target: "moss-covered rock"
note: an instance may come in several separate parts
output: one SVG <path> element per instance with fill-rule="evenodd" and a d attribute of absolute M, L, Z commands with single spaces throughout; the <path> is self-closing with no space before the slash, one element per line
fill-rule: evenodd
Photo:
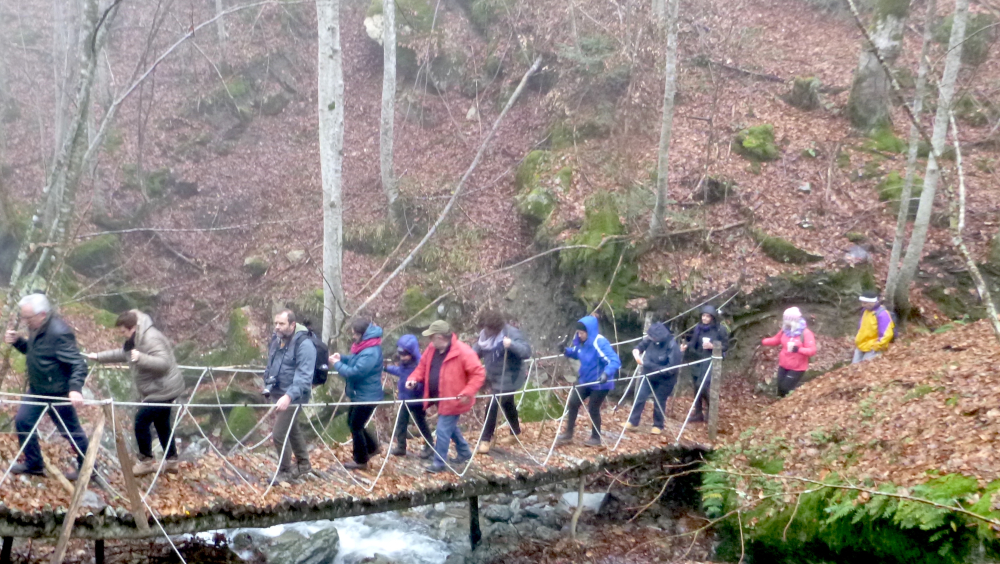
<path fill-rule="evenodd" d="M 519 165 L 515 174 L 515 186 L 520 193 L 531 189 L 535 186 L 537 173 L 542 163 L 547 161 L 549 154 L 547 151 L 536 150 L 530 152 Z"/>
<path fill-rule="evenodd" d="M 390 224 L 383 222 L 377 222 L 350 226 L 344 230 L 343 239 L 343 248 L 360 254 L 379 256 L 386 256 L 395 249 L 401 237 Z"/>
<path fill-rule="evenodd" d="M 987 264 L 995 273 L 1000 274 L 1000 232 L 999 232 L 991 238 L 989 245 L 989 251 L 987 257 Z"/>
<path fill-rule="evenodd" d="M 717 203 L 732 197 L 736 194 L 736 183 L 730 179 L 723 177 L 719 177 L 707 176 L 693 192 L 692 197 L 696 200 L 711 204 Z"/>
<path fill-rule="evenodd" d="M 206 365 L 215 366 L 234 366 L 247 365 L 256 361 L 260 361 L 263 356 L 262 348 L 265 337 L 258 327 L 253 324 L 253 312 L 248 306 L 231 310 L 227 331 L 227 339 L 223 349 L 213 351 L 203 357 L 203 361 Z"/>
<path fill-rule="evenodd" d="M 775 142 L 773 124 L 762 124 L 739 131 L 733 139 L 733 149 L 739 154 L 755 162 L 770 161 L 779 158 L 780 154 Z"/>
<path fill-rule="evenodd" d="M 72 249 L 66 259 L 67 264 L 75 271 L 85 276 L 92 277 L 102 276 L 117 268 L 120 264 L 121 256 L 120 242 L 117 236 L 109 234 L 90 238 Z"/>
<path fill-rule="evenodd" d="M 516 196 L 517 208 L 522 217 L 526 219 L 534 225 L 540 225 L 548 219 L 556 207 L 557 201 L 552 192 L 546 188 L 539 186 L 527 192 Z"/>
<path fill-rule="evenodd" d="M 891 127 L 886 126 L 875 129 L 869 134 L 869 140 L 865 143 L 865 147 L 871 150 L 898 154 L 906 151 L 908 147 L 908 143 L 904 140 L 896 136 Z"/>
<path fill-rule="evenodd" d="M 253 278 L 258 278 L 264 275 L 270 267 L 270 263 L 263 257 L 255 255 L 253 256 L 246 257 L 243 264 L 243 269 Z"/>
<path fill-rule="evenodd" d="M 895 171 L 891 171 L 877 186 L 880 201 L 890 202 L 888 208 L 893 214 L 897 214 L 901 204 L 900 200 L 902 196 L 902 192 L 905 181 L 904 177 Z M 915 218 L 919 204 L 919 200 L 922 193 L 923 182 L 923 178 L 915 176 L 913 182 L 909 204 L 908 216 L 911 220 Z"/>
<path fill-rule="evenodd" d="M 807 111 L 818 109 L 820 106 L 819 91 L 821 83 L 816 77 L 796 77 L 793 81 L 791 90 L 785 94 L 782 98 L 788 104 Z"/>
<path fill-rule="evenodd" d="M 495 26 L 502 16 L 509 12 L 513 4 L 512 0 L 465 0 L 468 7 L 469 18 L 475 27 L 483 33 L 487 33 L 491 28 Z"/>
<path fill-rule="evenodd" d="M 753 230 L 753 235 L 755 239 L 761 246 L 761 250 L 769 257 L 776 261 L 791 264 L 806 264 L 823 260 L 823 256 L 811 253 L 797 247 L 793 244 L 785 239 L 769 235 L 762 231 L 758 230 Z"/>
<path fill-rule="evenodd" d="M 242 406 L 238 406 L 231 409 L 227 417 L 229 435 L 228 439 L 233 440 L 241 440 L 258 422 L 257 416 L 253 408 Z"/>
<path fill-rule="evenodd" d="M 421 286 L 410 286 L 403 292 L 401 305 L 406 319 L 417 316 L 410 324 L 418 327 L 427 325 L 438 318 L 438 316 L 435 308 L 429 308 L 421 313 L 422 310 L 432 303 L 435 298 L 437 293 L 434 289 Z"/>
<path fill-rule="evenodd" d="M 845 237 L 851 242 L 857 244 L 863 243 L 867 240 L 867 236 L 864 233 L 851 231 L 853 232 L 846 232 Z"/>

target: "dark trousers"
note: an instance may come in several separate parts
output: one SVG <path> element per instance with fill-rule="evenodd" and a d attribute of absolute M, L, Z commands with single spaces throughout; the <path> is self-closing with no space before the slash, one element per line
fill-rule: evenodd
<path fill-rule="evenodd" d="M 568 404 L 567 425 L 567 433 L 572 435 L 578 413 L 583 401 L 589 399 L 587 409 L 593 423 L 591 436 L 600 437 L 601 419 L 600 409 L 610 390 L 596 390 L 591 386 L 580 386 L 570 391 L 571 396 Z"/>
<path fill-rule="evenodd" d="M 695 415 L 701 415 L 704 413 L 702 405 L 703 403 L 707 406 L 709 399 L 709 391 L 711 384 L 711 374 L 708 369 L 713 362 L 707 361 L 698 364 L 692 365 L 690 369 L 696 396 L 695 401 Z M 704 379 L 704 385 L 701 384 Z M 701 390 L 699 394 L 699 387 Z"/>
<path fill-rule="evenodd" d="M 428 446 L 433 445 L 433 436 L 427 424 L 425 410 L 423 402 L 406 403 L 401 409 L 394 431 L 394 440 L 405 449 L 407 440 L 407 430 L 411 419 L 416 425 L 422 437 L 426 442 L 422 442 L 423 446 Z"/>
<path fill-rule="evenodd" d="M 652 394 L 653 400 L 653 426 L 662 429 L 665 421 L 664 409 L 667 399 L 672 392 L 676 382 L 676 374 L 671 374 L 664 376 L 658 375 L 642 380 L 640 384 L 629 420 L 632 425 L 638 425 L 647 400 Z"/>
<path fill-rule="evenodd" d="M 353 460 L 359 464 L 366 464 L 371 457 L 378 452 L 379 448 L 376 436 L 364 427 L 375 410 L 376 405 L 352 405 L 348 412 L 348 425 L 351 431 L 353 443 Z"/>
<path fill-rule="evenodd" d="M 798 386 L 805 372 L 806 371 L 794 371 L 779 367 L 777 374 L 777 384 L 779 397 L 785 397 Z"/>
<path fill-rule="evenodd" d="M 152 458 L 152 435 L 150 431 L 151 425 L 155 428 L 160 444 L 167 458 L 173 458 L 177 456 L 175 443 L 171 434 L 172 423 L 171 418 L 172 407 L 168 406 L 141 406 L 135 415 L 134 430 L 140 455 L 147 458 Z"/>
<path fill-rule="evenodd" d="M 496 427 L 499 410 L 502 409 L 511 426 L 511 430 L 514 435 L 519 435 L 521 431 L 519 424 L 519 418 L 514 394 L 500 396 L 492 395 L 487 413 L 482 438 L 483 441 L 492 441 Z"/>
<path fill-rule="evenodd" d="M 38 430 L 31 432 L 42 415 L 46 405 L 34 405 L 36 404 L 49 404 L 49 409 L 47 413 L 61 435 L 74 446 L 78 464 L 82 464 L 85 453 L 89 445 L 88 439 L 80 423 L 73 405 L 52 405 L 57 401 L 62 402 L 67 400 L 52 400 L 30 399 L 34 404 L 22 404 L 19 408 L 15 418 L 15 426 L 18 436 L 19 444 L 24 446 L 25 463 L 30 471 L 41 471 L 44 466 L 38 440 Z"/>
<path fill-rule="evenodd" d="M 308 448 L 297 422 L 298 406 L 292 404 L 284 411 L 276 412 L 276 417 L 271 439 L 280 456 L 279 470 L 283 472 L 290 472 L 292 468 L 291 456 L 294 452 L 296 463 L 299 467 L 309 467 Z M 285 443 L 287 436 L 287 446 Z"/>

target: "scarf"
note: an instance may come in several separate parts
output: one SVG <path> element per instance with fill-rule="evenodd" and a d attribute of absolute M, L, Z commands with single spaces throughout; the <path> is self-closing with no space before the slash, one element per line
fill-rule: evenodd
<path fill-rule="evenodd" d="M 363 350 L 372 347 L 377 346 L 381 346 L 382 337 L 376 337 L 365 340 L 359 341 L 361 342 L 352 343 L 350 351 L 352 355 L 357 354 Z"/>
<path fill-rule="evenodd" d="M 783 324 L 783 331 L 786 336 L 791 337 L 797 337 L 801 336 L 807 327 L 807 324 L 805 318 L 799 318 L 799 319 Z"/>
<path fill-rule="evenodd" d="M 478 341 L 478 346 L 485 351 L 491 351 L 501 346 L 505 334 L 504 330 L 499 331 L 494 337 L 488 337 L 485 330 L 481 330 Z"/>
<path fill-rule="evenodd" d="M 135 334 L 133 334 L 128 340 L 124 342 L 123 346 L 124 352 L 129 352 L 135 348 Z"/>

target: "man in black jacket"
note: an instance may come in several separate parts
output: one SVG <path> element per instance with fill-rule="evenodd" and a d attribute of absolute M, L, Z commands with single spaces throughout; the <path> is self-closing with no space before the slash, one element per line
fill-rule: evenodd
<path fill-rule="evenodd" d="M 687 353 L 687 360 L 691 362 L 708 358 L 713 356 L 713 342 L 720 341 L 721 347 L 720 356 L 724 356 L 729 347 L 729 336 L 727 330 L 719 322 L 719 315 L 715 307 L 711 305 L 704 305 L 701 310 L 701 322 L 695 327 L 686 344 L 681 344 L 681 351 Z M 708 371 L 710 362 L 704 362 L 690 366 L 696 395 L 695 410 L 690 422 L 704 422 L 709 402 L 708 392 L 711 382 L 711 375 Z M 697 394 L 700 388 L 702 393 Z"/>
<path fill-rule="evenodd" d="M 86 361 L 79 351 L 73 331 L 66 323 L 52 312 L 48 299 L 42 294 L 29 294 L 20 301 L 21 316 L 30 331 L 27 338 L 7 330 L 5 341 L 27 357 L 28 394 L 41 397 L 28 397 L 17 413 L 15 422 L 19 443 L 24 447 L 24 462 L 13 465 L 10 471 L 14 474 L 44 475 L 44 464 L 38 442 L 36 424 L 46 410 L 59 431 L 73 446 L 79 466 L 88 447 L 88 439 L 77 417 L 76 408 L 83 406 L 82 389 L 87 376 Z M 75 480 L 79 472 L 75 470 L 65 473 L 68 479 Z M 73 405 L 66 405 L 66 397 Z"/>

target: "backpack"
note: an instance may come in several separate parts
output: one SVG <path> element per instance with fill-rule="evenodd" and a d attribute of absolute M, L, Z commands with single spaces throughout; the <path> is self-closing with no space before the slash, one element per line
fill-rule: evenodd
<path fill-rule="evenodd" d="M 303 334 L 302 338 L 309 339 L 316 349 L 316 358 L 312 381 L 312 387 L 324 385 L 327 383 L 329 371 L 328 356 L 329 358 L 329 348 L 317 334 L 313 332 L 310 327 Z"/>

